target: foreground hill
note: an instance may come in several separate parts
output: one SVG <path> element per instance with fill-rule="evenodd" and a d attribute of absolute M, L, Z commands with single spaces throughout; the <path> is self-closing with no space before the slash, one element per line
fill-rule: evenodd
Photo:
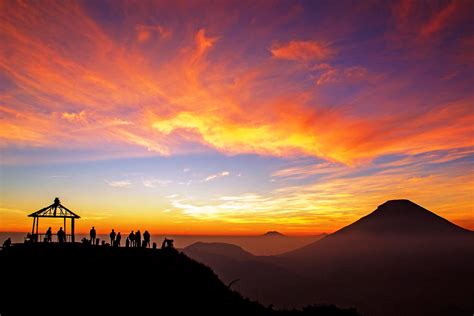
<path fill-rule="evenodd" d="M 172 249 L 162 250 L 89 246 L 78 244 L 39 244 L 17 244 L 0 252 L 0 271 L 2 271 L 2 294 L 0 298 L 0 315 L 26 315 L 30 314 L 47 315 L 69 315 L 73 314 L 88 315 L 104 314 L 133 315 L 188 315 L 193 314 L 208 315 L 356 315 L 355 311 L 344 311 L 333 307 L 308 307 L 305 312 L 291 311 L 276 311 L 244 298 L 238 293 L 231 290 L 221 282 L 211 269 Z"/>
<path fill-rule="evenodd" d="M 474 233 L 458 226 L 408 200 L 392 200 L 381 205 L 370 214 L 332 234 L 307 246 L 278 256 L 244 258 L 229 257 L 230 252 L 220 252 L 220 258 L 211 250 L 212 244 L 189 253 L 213 268 L 226 281 L 235 278 L 258 279 L 257 285 L 244 282 L 235 284 L 240 291 L 263 302 L 284 306 L 300 306 L 314 301 L 335 303 L 340 306 L 354 306 L 364 314 L 373 315 L 471 315 L 474 308 Z M 242 261 L 246 264 L 245 272 L 239 270 Z"/>

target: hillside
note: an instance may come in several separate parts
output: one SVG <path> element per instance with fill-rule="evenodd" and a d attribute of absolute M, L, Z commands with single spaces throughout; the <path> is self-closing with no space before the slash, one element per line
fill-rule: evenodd
<path fill-rule="evenodd" d="M 232 287 L 247 297 L 251 297 L 265 304 L 272 304 L 281 307 L 291 307 L 296 305 L 299 301 L 296 294 L 303 285 L 309 286 L 308 280 L 291 271 L 286 268 L 267 260 L 268 257 L 255 256 L 235 245 L 223 243 L 206 243 L 198 242 L 183 249 L 184 253 L 192 258 L 209 266 L 214 270 L 221 280 L 227 284 L 233 282 Z"/>
<path fill-rule="evenodd" d="M 189 252 L 190 256 L 211 266 L 223 280 L 243 279 L 234 286 L 243 293 L 267 304 L 271 303 L 281 306 L 301 306 L 311 302 L 334 303 L 339 306 L 354 306 L 364 314 L 373 315 L 463 315 L 474 309 L 474 277 L 472 270 L 474 263 L 474 233 L 456 225 L 428 210 L 408 200 L 392 200 L 382 204 L 374 211 L 355 222 L 324 238 L 301 248 L 281 255 L 263 257 L 243 255 L 229 244 L 225 252 L 221 244 L 218 256 L 211 245 L 199 245 Z"/>
<path fill-rule="evenodd" d="M 293 311 L 277 311 L 264 307 L 258 303 L 246 299 L 222 283 L 210 268 L 174 250 L 156 250 L 136 248 L 115 248 L 74 244 L 18 244 L 0 252 L 0 266 L 3 293 L 0 298 L 0 314 L 6 315 L 47 314 L 51 315 L 90 314 L 108 314 L 129 315 L 152 314 L 179 315 L 183 314 L 218 315 L 356 315 L 355 311 L 344 311 L 333 307 L 312 307 L 305 312 Z"/>
<path fill-rule="evenodd" d="M 458 226 L 408 200 L 393 200 L 383 204 L 370 214 L 317 242 L 275 258 L 282 266 L 295 272 L 304 273 L 313 280 L 313 286 L 306 289 L 308 293 L 343 305 L 347 304 L 357 306 L 363 312 L 376 315 L 414 315 L 418 314 L 441 315 L 460 315 L 474 309 L 474 300 L 470 293 L 474 293 L 474 276 L 471 271 L 474 264 L 474 233 Z"/>

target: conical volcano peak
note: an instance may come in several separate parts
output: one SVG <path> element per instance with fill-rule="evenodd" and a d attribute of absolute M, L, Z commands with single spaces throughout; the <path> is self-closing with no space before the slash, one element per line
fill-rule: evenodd
<path fill-rule="evenodd" d="M 378 208 L 373 212 L 378 214 L 382 214 L 386 215 L 387 214 L 403 216 L 418 214 L 431 215 L 436 215 L 428 210 L 411 201 L 407 199 L 398 199 L 396 200 L 389 200 L 382 204 L 378 206 Z"/>
<path fill-rule="evenodd" d="M 395 200 L 390 200 L 378 206 L 376 210 L 352 224 L 339 231 L 345 233 L 349 232 L 380 233 L 425 234 L 437 234 L 449 232 L 458 232 L 465 231 L 464 229 L 407 199 L 399 199 Z"/>

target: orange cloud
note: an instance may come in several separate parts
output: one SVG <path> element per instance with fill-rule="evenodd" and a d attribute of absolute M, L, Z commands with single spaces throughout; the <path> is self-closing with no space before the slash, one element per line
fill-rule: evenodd
<path fill-rule="evenodd" d="M 158 34 L 159 38 L 165 39 L 168 39 L 172 34 L 171 30 L 168 29 L 161 25 L 148 25 L 138 24 L 135 28 L 137 35 L 137 41 L 141 43 L 147 42 L 154 34 Z"/>
<path fill-rule="evenodd" d="M 388 114 L 383 110 L 389 100 L 383 97 L 388 82 L 378 88 L 377 115 L 358 115 L 354 109 L 364 103 L 359 100 L 337 107 L 328 107 L 313 96 L 314 86 L 307 87 L 297 81 L 287 80 L 291 76 L 303 76 L 299 64 L 289 65 L 278 60 L 319 61 L 333 57 L 334 50 L 321 42 L 296 40 L 273 46 L 271 50 L 273 58 L 251 62 L 232 59 L 220 44 L 224 42 L 223 36 L 202 28 L 194 28 L 180 36 L 176 49 L 169 53 L 159 43 L 144 51 L 136 40 L 137 31 L 165 32 L 159 27 L 139 27 L 121 35 L 125 39 L 115 40 L 77 5 L 72 8 L 60 1 L 45 7 L 37 3 L 4 5 L 0 30 L 4 43 L 0 49 L 0 69 L 15 85 L 15 89 L 2 93 L 2 110 L 10 114 L 3 116 L 0 131 L 4 144 L 72 148 L 106 148 L 105 144 L 112 144 L 133 155 L 157 154 L 166 155 L 189 152 L 188 143 L 200 144 L 199 150 L 213 149 L 230 154 L 251 153 L 280 156 L 309 155 L 349 164 L 370 160 L 382 154 L 398 152 L 419 152 L 470 145 L 469 133 L 473 118 L 470 109 L 472 98 L 457 99 L 434 107 L 427 113 L 416 113 L 416 103 L 399 96 L 406 110 Z M 327 65 L 322 68 L 324 75 L 318 79 L 318 83 L 364 79 L 368 71 L 362 65 L 343 68 Z M 55 123 L 56 129 L 48 128 L 52 119 Z M 124 47 L 123 42 L 129 43 L 130 47 Z"/>
<path fill-rule="evenodd" d="M 416 170 L 395 171 L 391 170 L 379 172 L 369 175 L 351 176 L 349 180 L 341 175 L 349 176 L 355 170 L 341 166 L 337 176 L 329 176 L 318 182 L 305 185 L 284 186 L 265 195 L 249 192 L 238 195 L 220 195 L 204 201 L 197 198 L 189 198 L 181 196 L 169 197 L 172 208 L 182 211 L 184 215 L 203 221 L 219 221 L 225 224 L 238 225 L 256 225 L 263 226 L 282 225 L 286 231 L 294 233 L 331 232 L 360 218 L 384 201 L 399 198 L 407 198 L 457 223 L 467 218 L 472 211 L 472 189 L 474 181 L 470 175 L 458 171 L 450 170 L 445 173 L 426 175 L 420 173 Z M 332 169 L 330 165 L 325 166 L 317 165 L 316 169 L 320 171 L 326 167 Z M 281 174 L 289 174 L 291 170 L 281 170 Z M 295 174 L 299 174 L 299 168 L 294 168 Z"/>
<path fill-rule="evenodd" d="M 333 50 L 326 45 L 322 43 L 314 41 L 292 41 L 282 44 L 274 44 L 270 50 L 272 54 L 275 58 L 284 59 L 307 62 L 308 61 L 315 61 L 326 60 L 334 54 Z"/>

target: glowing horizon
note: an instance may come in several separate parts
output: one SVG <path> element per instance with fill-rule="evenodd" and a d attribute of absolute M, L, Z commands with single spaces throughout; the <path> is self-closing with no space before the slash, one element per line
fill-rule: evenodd
<path fill-rule="evenodd" d="M 392 3 L 314 2 L 238 2 L 206 3 L 102 1 L 92 2 L 0 2 L 0 113 L 1 231 L 29 231 L 31 223 L 26 215 L 50 204 L 55 196 L 81 216 L 76 229 L 85 233 L 93 225 L 105 231 L 113 227 L 125 231 L 140 228 L 156 233 L 207 234 L 258 234 L 273 230 L 296 236 L 332 232 L 366 215 L 388 199 L 408 199 L 465 228 L 474 230 L 474 108 L 474 37 L 468 32 L 473 4 L 466 1 L 427 3 L 405 0 Z"/>

